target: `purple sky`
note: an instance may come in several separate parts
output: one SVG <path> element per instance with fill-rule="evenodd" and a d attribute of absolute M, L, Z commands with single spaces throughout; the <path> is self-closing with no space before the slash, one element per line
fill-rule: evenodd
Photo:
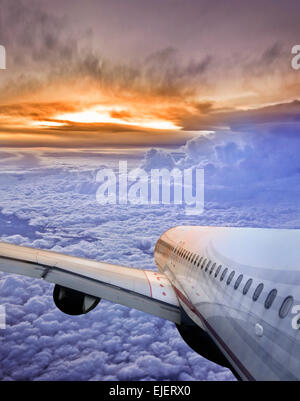
<path fill-rule="evenodd" d="M 300 7 L 299 1 L 210 1 L 157 0 L 147 1 L 136 0 L 88 1 L 71 0 L 47 2 L 43 0 L 2 0 L 0 15 L 0 41 L 7 49 L 7 70 L 0 72 L 0 141 L 5 147 L 32 146 L 70 147 L 70 136 L 75 147 L 94 147 L 116 145 L 123 146 L 161 144 L 182 144 L 194 134 L 188 131 L 210 130 L 232 127 L 233 119 L 242 120 L 246 109 L 261 116 L 266 108 L 278 105 L 292 103 L 288 114 L 295 114 L 295 100 L 299 98 L 300 73 L 291 68 L 291 49 L 299 40 L 298 18 Z"/>

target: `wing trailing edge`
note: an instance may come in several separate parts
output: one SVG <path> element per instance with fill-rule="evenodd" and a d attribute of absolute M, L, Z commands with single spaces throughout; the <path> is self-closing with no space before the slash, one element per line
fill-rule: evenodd
<path fill-rule="evenodd" d="M 170 282 L 164 274 L 158 272 L 116 265 L 47 251 L 0 242 L 0 271 L 14 274 L 18 274 L 43 280 L 97 297 L 160 317 L 178 324 L 182 320 L 177 296 Z"/>

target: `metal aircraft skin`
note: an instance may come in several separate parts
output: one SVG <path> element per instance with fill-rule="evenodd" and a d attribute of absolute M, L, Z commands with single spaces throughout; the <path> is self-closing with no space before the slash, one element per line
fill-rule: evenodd
<path fill-rule="evenodd" d="M 53 252 L 18 246 L 0 242 L 0 271 L 24 275 L 45 280 L 55 284 L 54 301 L 64 313 L 75 314 L 87 313 L 95 307 L 101 298 L 155 315 L 175 323 L 189 345 L 204 356 L 231 369 L 239 380 L 300 380 L 300 230 L 186 226 L 170 228 L 157 241 L 154 256 L 159 271 L 143 270 L 74 257 Z"/>

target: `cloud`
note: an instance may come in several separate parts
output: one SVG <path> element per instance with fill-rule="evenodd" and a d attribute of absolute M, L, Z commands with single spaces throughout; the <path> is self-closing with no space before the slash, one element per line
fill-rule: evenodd
<path fill-rule="evenodd" d="M 266 131 L 268 127 L 272 126 L 277 127 L 281 124 L 292 124 L 293 128 L 299 121 L 299 100 L 289 101 L 290 102 L 279 103 L 269 106 L 257 107 L 244 110 L 231 108 L 218 109 L 209 104 L 208 104 L 206 108 L 205 104 L 200 105 L 200 111 L 202 106 L 204 109 L 204 113 L 196 113 L 186 114 L 183 118 L 182 122 L 184 129 L 193 131 L 200 130 L 207 130 L 211 131 L 225 129 L 230 135 L 232 131 L 247 130 L 250 132 L 260 124 L 262 130 Z"/>
<path fill-rule="evenodd" d="M 38 171 L 26 170 L 21 173 L 11 173 L 0 190 L 0 238 L 6 241 L 129 266 L 154 269 L 153 250 L 158 237 L 171 226 L 187 224 L 204 225 L 300 228 L 298 197 L 300 193 L 299 180 L 300 167 L 298 155 L 299 139 L 297 127 L 269 126 L 264 130 L 254 125 L 250 131 L 228 132 L 222 131 L 195 138 L 182 147 L 175 150 L 151 149 L 145 155 L 144 160 L 136 160 L 136 165 L 144 163 L 146 168 L 169 166 L 194 167 L 201 166 L 205 168 L 206 182 L 206 195 L 205 212 L 200 216 L 187 216 L 177 208 L 171 206 L 98 206 L 95 198 L 94 167 L 87 167 L 83 158 L 73 162 L 69 156 L 61 159 L 66 163 L 62 168 L 44 167 Z M 104 301 L 90 314 L 75 318 L 66 316 L 54 307 L 52 296 L 53 286 L 44 282 L 1 273 L 0 282 L 1 304 L 6 305 L 8 329 L 0 333 L 3 340 L 0 347 L 2 357 L 0 376 L 2 380 L 199 380 L 233 380 L 233 376 L 228 370 L 215 365 L 193 352 L 182 340 L 174 325 L 146 314 Z M 39 157 L 46 166 L 51 160 L 47 152 L 40 152 Z M 110 166 L 118 160 L 105 160 Z"/>
<path fill-rule="evenodd" d="M 1 113 L 7 112 L 9 117 L 19 117 L 52 119 L 58 106 L 60 112 L 86 107 L 92 104 L 130 105 L 129 110 L 110 112 L 116 116 L 136 118 L 142 116 L 159 117 L 189 129 L 207 129 L 226 124 L 224 111 L 233 111 L 237 108 L 279 102 L 297 97 L 298 75 L 289 67 L 290 39 L 294 35 L 294 4 L 285 7 L 273 5 L 274 11 L 272 19 L 266 18 L 262 27 L 255 16 L 262 4 L 249 5 L 249 14 L 236 3 L 239 23 L 231 24 L 225 33 L 217 18 L 223 19 L 224 8 L 220 5 L 210 8 L 203 2 L 192 4 L 190 10 L 182 10 L 182 25 L 197 24 L 198 28 L 185 45 L 174 27 L 164 23 L 160 41 L 156 40 L 133 54 L 121 57 L 123 39 L 119 33 L 117 45 L 111 40 L 122 28 L 116 24 L 115 19 L 105 19 L 106 13 L 111 16 L 112 9 L 107 4 L 102 11 L 102 24 L 95 23 L 94 18 L 100 5 L 92 1 L 86 9 L 87 19 L 80 18 L 81 23 L 77 25 L 78 8 L 67 1 L 52 8 L 45 3 L 34 0 L 25 1 L 17 0 L 13 2 L 2 0 L 1 37 L 9 55 L 9 68 L 1 78 Z M 266 26 L 273 32 L 274 20 L 283 24 L 281 17 L 283 13 L 290 15 L 289 29 L 278 31 L 283 38 L 268 34 L 259 40 L 259 47 L 255 39 L 255 52 L 251 51 L 252 39 L 242 40 L 243 32 L 238 35 L 240 23 L 256 25 L 265 33 Z M 148 7 L 142 3 L 133 8 L 132 13 L 127 14 L 132 4 L 124 12 L 124 20 L 133 19 L 129 25 L 132 30 L 145 29 L 133 16 L 138 12 L 145 13 Z M 165 14 L 170 12 L 166 5 L 160 7 L 160 12 L 152 23 L 158 24 L 158 33 L 162 28 L 159 22 Z M 72 126 L 65 132 L 80 130 L 84 136 L 88 130 Z M 106 35 L 99 36 L 99 24 L 106 27 Z M 45 130 L 44 134 L 51 136 L 63 131 Z M 23 127 L 28 140 L 33 131 Z M 9 35 L 9 27 L 15 23 L 15 30 Z M 111 46 L 96 45 L 103 40 Z M 201 35 L 204 28 L 213 34 Z M 95 126 L 94 130 L 103 133 L 101 127 Z M 115 127 L 106 126 L 108 130 L 114 131 Z M 111 53 L 109 48 L 120 47 Z M 152 15 L 158 4 L 148 13 Z M 34 132 L 42 135 L 42 129 Z M 203 19 L 203 26 L 198 22 Z M 226 50 L 222 43 L 227 43 Z"/>
<path fill-rule="evenodd" d="M 153 148 L 146 152 L 146 153 L 143 161 L 141 167 L 147 171 L 151 170 L 152 169 L 159 169 L 166 168 L 170 170 L 172 170 L 175 166 L 175 162 L 170 152 L 165 151 L 160 149 L 155 149 Z"/>
<path fill-rule="evenodd" d="M 141 238 L 137 240 L 137 248 L 138 248 L 143 251 L 149 251 L 152 245 L 152 241 L 149 239 L 145 238 Z"/>
<path fill-rule="evenodd" d="M 134 7 L 132 2 L 126 9 L 118 3 L 123 12 L 122 21 L 128 23 L 128 35 L 127 44 L 123 44 L 122 25 L 117 24 L 117 14 L 107 5 L 101 5 L 101 24 L 93 19 L 98 11 L 99 3 L 91 1 L 84 11 L 78 12 L 79 7 L 68 1 L 61 3 L 55 2 L 56 7 L 49 7 L 46 2 L 17 0 L 13 2 L 2 0 L 1 17 L 1 39 L 7 48 L 9 68 L 0 75 L 0 140 L 3 147 L 70 147 L 70 136 L 74 148 L 87 148 L 108 147 L 117 142 L 120 146 L 181 146 L 196 134 L 189 131 L 210 130 L 245 130 L 245 125 L 294 122 L 299 120 L 299 102 L 283 103 L 290 99 L 296 99 L 299 91 L 299 76 L 290 67 L 290 48 L 291 38 L 296 38 L 294 19 L 296 4 L 285 6 L 265 4 L 266 9 L 274 9 L 272 18 L 266 18 L 262 26 L 256 15 L 262 4 L 247 5 L 246 9 L 236 3 L 234 8 L 239 17 L 229 16 L 234 23 L 227 25 L 226 33 L 218 20 L 223 20 L 224 6 L 218 5 L 208 7 L 206 1 L 194 2 L 188 10 L 178 3 L 175 9 L 181 9 L 182 19 L 172 14 L 181 28 L 177 29 L 171 24 L 166 24 L 163 15 L 170 15 L 169 7 L 159 5 L 159 14 L 154 16 L 154 10 L 158 10 L 158 2 L 150 10 L 144 1 Z M 108 113 L 110 117 L 123 120 L 123 123 L 80 123 L 66 120 L 63 126 L 46 126 L 45 122 L 56 124 L 58 115 L 84 111 L 98 105 L 110 108 Z M 133 17 L 140 14 L 152 16 L 157 31 L 151 30 L 151 35 L 157 39 L 144 46 L 137 31 L 145 32 L 145 24 L 141 25 L 138 18 Z M 127 123 L 162 121 L 182 130 L 156 130 L 127 125 Z M 251 38 L 242 38 L 248 24 L 259 29 Z M 274 20 L 278 23 L 276 35 L 272 35 Z M 134 40 L 135 51 L 129 48 Z M 276 104 L 275 106 L 261 107 L 266 104 Z M 281 21 L 282 15 L 291 17 Z M 156 33 L 161 32 L 159 41 Z M 106 14 L 115 18 L 105 18 Z M 12 24 L 16 28 L 11 32 Z M 39 126 L 33 124 L 44 122 Z"/>
<path fill-rule="evenodd" d="M 110 58 L 106 57 L 99 49 L 92 47 L 93 32 L 84 25 L 77 27 L 76 34 L 71 19 L 62 12 L 54 12 L 40 2 L 33 0 L 29 2 L 17 0 L 13 3 L 7 0 L 2 0 L 1 35 L 3 43 L 9 51 L 9 65 L 8 72 L 2 86 L 3 101 L 19 96 L 27 96 L 30 92 L 37 93 L 47 88 L 48 95 L 54 92 L 53 85 L 57 87 L 76 88 L 88 87 L 89 96 L 97 87 L 98 93 L 104 93 L 108 91 L 115 96 L 124 96 L 128 98 L 125 92 L 130 90 L 132 93 L 162 97 L 176 97 L 193 91 L 192 81 L 201 77 L 207 72 L 212 58 L 207 54 L 199 60 L 193 60 L 182 63 L 178 50 L 172 47 L 163 48 L 149 54 L 145 57 L 140 55 L 132 62 L 115 62 Z M 11 36 L 8 28 L 13 23 L 17 25 Z M 187 89 L 186 83 L 190 83 Z M 21 70 L 17 67 L 22 66 Z"/>
<path fill-rule="evenodd" d="M 1 273 L 0 285 L 1 303 L 6 306 L 8 329 L 0 333 L 5 340 L 5 349 L 0 347 L 3 358 L 0 372 L 2 380 L 113 380 L 131 380 L 196 378 L 186 356 L 193 353 L 181 339 L 174 325 L 157 318 L 104 301 L 90 314 L 74 319 L 64 315 L 55 308 L 52 299 L 52 286 L 47 283 Z M 154 268 L 152 251 L 156 240 L 169 224 L 173 212 L 164 210 L 159 207 L 147 211 L 142 208 L 124 208 L 99 207 L 88 189 L 84 193 L 80 189 L 82 183 L 86 182 L 89 175 L 79 171 L 75 173 L 57 169 L 48 175 L 25 172 L 18 187 L 18 200 L 11 202 L 11 196 L 15 196 L 15 186 L 9 186 L 1 198 L 2 215 L 6 222 L 15 219 L 13 226 L 15 234 L 5 235 L 6 225 L 1 225 L 2 240 L 25 245 L 37 246 L 80 256 L 146 268 Z M 200 357 L 197 363 L 207 365 L 206 372 L 224 370 Z M 17 234 L 23 224 L 22 232 L 30 232 L 23 226 L 34 227 L 33 239 Z M 127 233 L 120 242 L 120 226 L 126 229 Z"/>
<path fill-rule="evenodd" d="M 3 168 L 8 169 L 13 168 L 14 170 L 18 169 L 19 170 L 25 170 L 37 168 L 41 166 L 41 162 L 40 158 L 32 153 L 14 152 L 10 152 L 12 153 L 6 153 L 4 158 L 0 160 L 0 164 Z"/>
<path fill-rule="evenodd" d="M 255 123 L 242 125 L 240 124 L 237 131 L 217 131 L 213 133 L 205 133 L 191 139 L 176 153 L 176 159 L 173 151 L 152 149 L 148 151 L 141 166 L 150 170 L 154 168 L 172 168 L 177 167 L 181 169 L 194 168 L 203 168 L 205 172 L 205 195 L 206 201 L 212 200 L 237 202 L 238 200 L 259 199 L 264 199 L 270 203 L 293 202 L 300 192 L 299 180 L 300 170 L 298 151 L 300 144 L 300 125 L 296 123 L 276 123 L 276 118 L 274 123 L 270 124 Z M 290 110 L 288 105 L 280 107 L 270 108 L 270 115 L 277 110 Z M 292 109 L 291 117 L 296 115 Z"/>

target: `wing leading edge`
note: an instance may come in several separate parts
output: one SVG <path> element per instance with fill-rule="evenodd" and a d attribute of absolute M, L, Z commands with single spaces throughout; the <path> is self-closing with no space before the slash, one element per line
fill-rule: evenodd
<path fill-rule="evenodd" d="M 180 312 L 178 300 L 171 284 L 165 275 L 157 272 L 115 265 L 66 255 L 58 253 L 9 244 L 0 242 L 0 271 L 41 279 L 96 297 L 102 298 L 118 304 L 124 305 L 165 319 L 180 324 Z"/>

